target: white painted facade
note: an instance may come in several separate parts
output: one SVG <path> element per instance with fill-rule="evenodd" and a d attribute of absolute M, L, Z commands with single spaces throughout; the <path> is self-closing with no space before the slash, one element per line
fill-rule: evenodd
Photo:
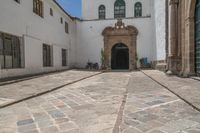
<path fill-rule="evenodd" d="M 139 59 L 147 57 L 150 63 L 152 61 L 165 60 L 165 0 L 125 0 L 126 6 L 126 18 L 122 19 L 125 25 L 131 25 L 137 28 L 139 33 L 137 39 L 137 54 Z M 101 50 L 104 46 L 104 42 L 102 32 L 106 27 L 110 26 L 114 27 L 114 26 L 118 19 L 114 19 L 114 4 L 116 0 L 82 0 L 82 12 L 83 20 L 77 23 L 77 30 L 78 28 L 77 38 L 78 42 L 77 43 L 77 65 L 80 67 L 84 67 L 88 60 L 92 62 L 97 62 L 100 64 L 101 57 L 100 55 Z M 138 18 L 134 17 L 134 6 L 136 2 L 142 2 L 142 17 Z M 98 10 L 100 5 L 104 5 L 106 8 L 106 20 L 98 20 Z"/>
<path fill-rule="evenodd" d="M 51 0 L 44 0 L 44 16 L 43 18 L 33 13 L 33 0 L 20 0 L 20 4 L 19 4 L 13 0 L 0 0 L 0 32 L 6 33 L 17 36 L 22 38 L 22 42 L 24 46 L 24 51 L 21 52 L 24 53 L 24 67 L 17 69 L 0 69 L 0 78 L 5 78 L 15 76 L 30 74 L 34 74 L 43 72 L 54 71 L 68 68 L 74 65 L 75 59 L 75 41 L 76 35 L 75 30 L 75 21 L 68 16 Z M 53 67 L 43 67 L 43 43 L 53 46 Z M 67 67 L 62 67 L 61 52 L 62 47 L 63 48 L 68 50 L 68 63 Z M 65 20 L 69 25 L 69 34 L 65 33 Z M 53 10 L 53 17 L 49 13 L 51 7 Z M 63 19 L 63 24 L 60 23 L 60 17 L 64 18 Z"/>
<path fill-rule="evenodd" d="M 56 4 L 51 0 L 43 0 L 44 4 L 44 17 L 42 18 L 34 13 L 33 12 L 33 0 L 20 0 L 20 5 L 13 0 L 0 0 L 0 32 L 6 33 L 17 36 L 21 38 L 22 45 L 24 45 L 24 49 L 22 52 L 24 66 L 19 69 L 0 69 L 0 78 L 4 78 L 17 76 L 31 74 L 53 71 L 71 68 L 75 67 L 84 69 L 88 61 L 100 63 L 101 54 L 100 52 L 104 45 L 102 31 L 109 26 L 113 26 L 118 21 L 114 17 L 114 2 L 117 0 L 82 0 L 82 19 L 75 19 L 69 16 Z M 139 33 L 137 39 L 137 53 L 139 58 L 147 57 L 149 61 L 165 60 L 165 0 L 125 0 L 126 4 L 126 18 L 122 19 L 125 25 L 133 25 L 138 29 Z M 53 67 L 43 67 L 43 54 L 42 50 L 44 43 L 53 46 Z M 142 3 L 142 17 L 136 18 L 134 16 L 134 4 L 139 1 Z M 62 67 L 61 49 L 64 48 L 68 50 L 68 63 L 67 67 Z M 106 20 L 98 20 L 98 9 L 101 4 L 105 5 L 106 9 Z M 69 34 L 65 33 L 65 24 L 60 24 L 60 17 L 69 24 Z M 51 7 L 53 10 L 53 17 L 49 13 Z"/>

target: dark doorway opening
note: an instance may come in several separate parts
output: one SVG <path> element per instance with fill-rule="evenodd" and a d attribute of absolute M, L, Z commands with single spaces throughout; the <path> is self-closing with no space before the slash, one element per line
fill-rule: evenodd
<path fill-rule="evenodd" d="M 127 46 L 121 43 L 114 45 L 112 49 L 112 55 L 111 64 L 111 68 L 114 69 L 124 70 L 129 69 L 129 50 Z"/>

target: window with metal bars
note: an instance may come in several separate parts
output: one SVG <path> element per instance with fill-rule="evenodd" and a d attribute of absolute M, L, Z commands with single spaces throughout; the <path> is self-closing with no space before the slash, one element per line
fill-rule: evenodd
<path fill-rule="evenodd" d="M 116 0 L 116 2 L 114 4 L 114 18 L 125 18 L 126 16 L 126 8 L 125 1 L 123 0 Z"/>
<path fill-rule="evenodd" d="M 61 16 L 60 21 L 60 23 L 63 24 L 63 18 Z"/>
<path fill-rule="evenodd" d="M 68 35 L 69 31 L 69 26 L 67 22 L 65 22 L 65 31 Z"/>
<path fill-rule="evenodd" d="M 20 43 L 20 39 L 18 37 L 6 34 L 0 33 L 0 64 L 2 69 L 8 69 L 17 68 L 21 68 L 21 58 Z"/>
<path fill-rule="evenodd" d="M 105 19 L 106 17 L 106 10 L 105 12 L 106 9 L 104 5 L 100 5 L 99 8 L 99 19 Z"/>
<path fill-rule="evenodd" d="M 46 44 L 43 44 L 43 65 L 44 67 L 48 67 L 52 66 L 52 57 L 51 59 L 52 53 L 51 46 Z"/>
<path fill-rule="evenodd" d="M 50 15 L 53 16 L 53 10 L 54 9 L 50 8 Z"/>
<path fill-rule="evenodd" d="M 33 12 L 41 17 L 43 17 L 43 2 L 40 0 L 33 0 Z"/>
<path fill-rule="evenodd" d="M 138 2 L 136 3 L 135 4 L 135 8 L 134 6 L 135 10 L 134 8 L 135 12 L 135 14 L 134 12 L 136 18 L 137 17 L 141 17 L 142 15 L 142 3 Z"/>
<path fill-rule="evenodd" d="M 62 49 L 62 66 L 67 66 L 67 50 L 66 49 Z"/>

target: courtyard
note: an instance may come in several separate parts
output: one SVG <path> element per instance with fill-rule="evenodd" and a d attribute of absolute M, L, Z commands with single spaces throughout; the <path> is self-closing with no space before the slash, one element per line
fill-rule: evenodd
<path fill-rule="evenodd" d="M 200 104 L 199 92 L 200 81 L 190 78 L 181 78 L 174 76 L 167 76 L 162 72 L 154 70 L 150 70 L 127 72 L 92 72 L 84 71 L 71 70 L 63 72 L 40 76 L 30 79 L 3 84 L 0 87 L 0 133 L 200 133 Z"/>

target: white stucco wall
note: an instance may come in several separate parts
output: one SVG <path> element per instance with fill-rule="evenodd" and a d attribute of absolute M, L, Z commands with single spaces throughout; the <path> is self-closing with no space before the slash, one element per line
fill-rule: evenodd
<path fill-rule="evenodd" d="M 77 66 L 80 67 L 85 67 L 85 66 L 88 61 L 102 63 L 100 62 L 101 54 L 101 50 L 104 46 L 102 32 L 105 28 L 109 26 L 113 26 L 114 28 L 114 24 L 118 21 L 116 20 L 96 20 L 94 21 L 86 21 L 78 22 L 77 26 L 79 30 L 78 31 L 77 38 L 78 42 L 77 43 Z M 154 21 L 151 17 L 147 17 L 147 18 L 124 19 L 123 18 L 123 22 L 127 25 L 132 25 L 136 27 L 138 29 L 139 33 L 137 39 L 137 53 L 139 58 L 148 57 L 149 61 L 155 60 L 154 55 L 156 51 L 154 47 L 155 43 L 155 37 L 153 33 L 152 35 L 152 31 L 154 31 L 154 26 L 153 28 L 152 24 Z"/>
<path fill-rule="evenodd" d="M 86 64 L 88 60 L 92 62 L 98 62 L 100 65 L 100 52 L 103 47 L 104 42 L 103 41 L 102 31 L 107 27 L 110 26 L 114 26 L 114 25 L 117 21 L 114 17 L 114 4 L 116 0 L 92 0 L 94 1 L 88 0 L 82 0 L 82 7 L 83 21 L 79 22 L 77 26 L 78 31 L 77 38 L 78 41 L 77 46 L 77 57 L 78 66 L 81 67 L 85 67 Z M 157 42 L 155 33 L 156 33 L 155 27 L 154 8 L 154 0 L 125 0 L 126 6 L 126 18 L 122 20 L 125 24 L 126 25 L 130 25 L 135 26 L 138 30 L 139 32 L 137 40 L 137 53 L 139 58 L 148 57 L 148 61 L 153 61 L 157 59 L 156 50 L 156 44 Z M 134 15 L 134 5 L 137 1 L 142 3 L 142 17 L 140 18 L 135 18 Z M 105 5 L 106 9 L 106 20 L 98 20 L 98 9 L 101 4 Z"/>
<path fill-rule="evenodd" d="M 166 10 L 165 4 L 165 0 L 155 0 L 154 7 L 155 16 L 154 14 L 155 20 L 155 29 L 156 45 L 156 60 L 165 60 L 166 56 L 166 38 L 167 40 L 166 35 L 166 14 L 165 10 Z"/>
<path fill-rule="evenodd" d="M 82 21 L 78 20 L 73 20 L 68 16 L 51 0 L 44 0 L 44 19 L 34 13 L 33 12 L 33 5 L 32 0 L 21 0 L 21 3 L 19 4 L 12 0 L 0 0 L 0 32 L 8 33 L 22 38 L 24 43 L 24 68 L 20 69 L 0 69 L 0 78 L 45 72 L 64 69 L 72 67 L 84 68 L 88 60 L 92 62 L 98 62 L 100 65 L 101 50 L 104 46 L 102 31 L 109 26 L 113 26 L 117 21 L 114 17 L 114 4 L 115 0 L 82 0 Z M 127 25 L 131 25 L 136 27 L 139 32 L 137 39 L 137 53 L 139 58 L 148 57 L 149 61 L 162 60 L 166 59 L 165 58 L 165 0 L 125 0 L 126 4 L 126 18 L 122 21 Z M 53 67 L 43 67 L 42 46 L 43 43 L 50 44 L 53 48 Z M 142 3 L 142 18 L 134 18 L 134 4 L 139 1 Z M 68 67 L 62 67 L 61 52 L 62 47 L 68 50 Z M 106 6 L 106 20 L 98 20 L 98 7 L 102 4 Z M 60 17 L 62 17 L 64 21 L 63 22 L 67 21 L 69 24 L 69 34 L 65 34 L 65 25 L 60 23 Z M 50 16 L 49 11 L 51 6 L 54 12 L 54 16 Z"/>
<path fill-rule="evenodd" d="M 139 33 L 137 40 L 137 53 L 139 58 L 148 57 L 148 61 L 165 60 L 165 0 L 124 0 L 126 4 L 126 18 L 122 21 L 127 25 L 133 25 L 138 29 Z M 116 0 L 82 0 L 82 11 L 83 21 L 77 23 L 77 27 L 78 31 L 77 36 L 77 63 L 79 67 L 85 67 L 88 60 L 92 62 L 96 62 L 100 63 L 100 52 L 103 47 L 104 42 L 103 41 L 103 37 L 101 34 L 104 29 L 109 26 L 113 26 L 118 21 L 114 17 L 114 4 Z M 134 18 L 134 5 L 137 1 L 142 3 L 142 18 Z M 106 9 L 106 20 L 98 20 L 98 9 L 100 5 L 105 5 Z"/>
<path fill-rule="evenodd" d="M 19 4 L 12 0 L 0 0 L 0 32 L 6 33 L 17 36 L 22 37 L 23 39 L 25 52 L 24 50 L 25 58 L 25 68 L 19 69 L 7 69 L 9 70 L 4 69 L 0 70 L 0 78 L 3 78 L 12 76 L 16 76 L 20 75 L 38 73 L 48 71 L 52 71 L 56 70 L 65 69 L 71 66 L 74 66 L 75 60 L 75 44 L 76 36 L 75 27 L 76 29 L 75 21 L 68 16 L 51 0 L 44 0 L 44 19 L 34 13 L 33 12 L 33 4 L 32 0 L 21 0 Z M 53 67 L 43 67 L 43 62 L 42 49 L 43 43 L 49 44 L 49 45 L 53 46 Z M 69 54 L 68 57 L 68 63 L 69 63 L 67 67 L 62 67 L 61 52 L 62 47 L 63 48 L 67 49 Z M 65 21 L 69 23 L 69 34 L 65 34 Z M 50 16 L 49 11 L 52 7 L 54 16 Z M 60 23 L 60 17 L 64 18 L 63 19 L 63 24 Z"/>

